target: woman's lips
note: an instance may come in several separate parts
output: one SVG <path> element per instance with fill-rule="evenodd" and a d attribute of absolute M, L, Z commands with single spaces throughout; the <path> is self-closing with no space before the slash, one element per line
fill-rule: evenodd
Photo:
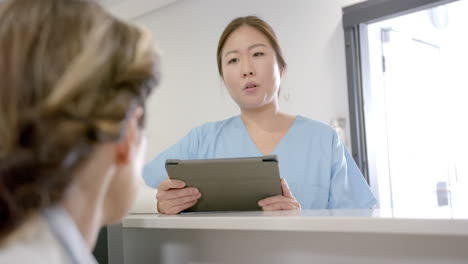
<path fill-rule="evenodd" d="M 256 90 L 257 89 L 259 85 L 254 82 L 249 82 L 247 83 L 246 83 L 243 90 L 248 92 L 252 92 Z"/>
<path fill-rule="evenodd" d="M 258 85 L 253 85 L 255 86 L 249 86 L 244 88 L 244 91 L 248 92 L 252 92 L 256 91 L 256 90 L 258 87 Z"/>

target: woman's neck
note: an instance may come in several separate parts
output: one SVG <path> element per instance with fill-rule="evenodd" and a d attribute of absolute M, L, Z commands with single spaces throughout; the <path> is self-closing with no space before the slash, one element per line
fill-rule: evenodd
<path fill-rule="evenodd" d="M 256 127 L 266 131 L 273 131 L 282 129 L 282 123 L 288 123 L 291 119 L 295 118 L 284 113 L 280 112 L 277 104 L 271 104 L 255 109 L 241 109 L 241 118 L 244 123 L 245 127 Z"/>
<path fill-rule="evenodd" d="M 99 152 L 104 150 L 97 150 L 77 173 L 75 180 L 67 190 L 64 197 L 63 206 L 75 223 L 78 229 L 82 235 L 84 240 L 90 249 L 94 248 L 99 231 L 101 227 L 105 222 L 106 217 L 104 211 L 105 196 L 113 174 L 115 169 L 109 165 L 109 157 L 101 156 Z"/>

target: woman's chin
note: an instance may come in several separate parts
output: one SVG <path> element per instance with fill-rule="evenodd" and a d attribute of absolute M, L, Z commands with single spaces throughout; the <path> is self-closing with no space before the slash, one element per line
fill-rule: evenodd
<path fill-rule="evenodd" d="M 263 100 L 253 100 L 249 101 L 245 101 L 238 103 L 238 105 L 241 109 L 242 110 L 252 111 L 253 110 L 259 110 L 265 108 L 269 108 L 274 105 L 275 105 L 275 102 L 270 102 Z"/>
<path fill-rule="evenodd" d="M 263 104 L 257 103 L 242 103 L 244 104 L 239 104 L 239 107 L 243 110 L 251 111 L 259 109 L 263 106 Z"/>

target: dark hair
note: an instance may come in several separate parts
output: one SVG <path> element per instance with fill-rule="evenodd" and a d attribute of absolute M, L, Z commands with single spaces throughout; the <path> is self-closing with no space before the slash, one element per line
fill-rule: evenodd
<path fill-rule="evenodd" d="M 157 58 L 150 36 L 146 31 L 118 20 L 107 13 L 94 1 L 78 0 L 9 0 L 0 4 L 0 196 L 0 241 L 5 238 L 28 218 L 30 214 L 60 201 L 63 197 L 64 192 L 71 182 L 76 169 L 89 155 L 97 143 L 119 140 L 129 114 L 136 106 L 143 105 L 158 79 L 155 69 Z"/>
<path fill-rule="evenodd" d="M 221 53 L 227 39 L 233 32 L 243 25 L 247 25 L 256 29 L 266 36 L 270 44 L 274 50 L 281 70 L 285 69 L 287 65 L 283 57 L 282 52 L 277 39 L 276 35 L 270 25 L 263 20 L 255 16 L 247 16 L 243 17 L 239 17 L 233 20 L 227 25 L 222 34 L 219 40 L 217 50 L 217 61 L 218 71 L 221 77 L 223 77 L 222 70 L 222 62 L 221 64 L 222 55 Z"/>

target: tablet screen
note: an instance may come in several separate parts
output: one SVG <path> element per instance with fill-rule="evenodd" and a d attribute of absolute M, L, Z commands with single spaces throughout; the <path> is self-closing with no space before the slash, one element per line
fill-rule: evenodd
<path fill-rule="evenodd" d="M 270 156 L 239 158 L 217 159 L 191 160 L 166 160 L 166 169 L 170 178 L 184 181 L 187 187 L 195 187 L 199 189 L 202 195 L 196 204 L 183 212 L 233 211 L 262 210 L 257 201 L 265 198 L 282 194 L 278 164 L 276 156 Z"/>

